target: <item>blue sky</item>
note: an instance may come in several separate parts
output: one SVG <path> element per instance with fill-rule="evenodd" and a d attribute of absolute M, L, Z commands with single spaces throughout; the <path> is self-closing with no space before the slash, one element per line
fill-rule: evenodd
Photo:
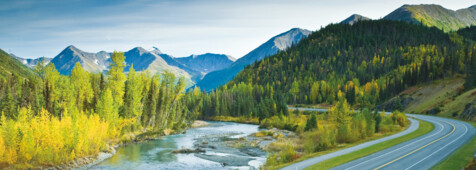
<path fill-rule="evenodd" d="M 178 57 L 209 52 L 226 54 L 239 58 L 274 36 L 295 27 L 305 28 L 313 31 L 332 22 L 338 22 L 355 13 L 375 19 L 381 18 L 404 4 L 439 4 L 446 8 L 455 10 L 476 4 L 473 0 L 418 0 L 412 1 L 402 0 L 303 0 L 153 0 L 58 0 L 0 0 L 0 48 L 8 52 L 24 58 L 51 57 L 55 56 L 68 45 L 73 45 L 85 51 L 94 52 L 103 50 L 110 51 L 126 51 L 134 47 L 140 46 L 149 49 L 155 45 L 163 52 Z"/>

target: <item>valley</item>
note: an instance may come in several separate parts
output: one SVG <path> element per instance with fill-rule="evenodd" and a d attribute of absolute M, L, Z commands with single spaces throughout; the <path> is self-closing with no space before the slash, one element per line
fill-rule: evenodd
<path fill-rule="evenodd" d="M 240 4 L 203 2 L 209 5 L 228 4 L 221 10 L 202 10 L 210 7 L 189 2 L 151 2 L 147 7 L 135 0 L 123 5 L 76 2 L 77 8 L 88 10 L 103 5 L 119 8 L 133 4 L 140 10 L 131 9 L 122 14 L 104 7 L 106 13 L 90 10 L 91 14 L 100 18 L 117 22 L 109 25 L 79 12 L 63 12 L 65 17 L 83 16 L 85 19 L 67 20 L 58 19 L 42 20 L 46 7 L 38 8 L 39 27 L 28 27 L 35 33 L 14 41 L 10 37 L 20 35 L 5 31 L 5 37 L 14 43 L 7 45 L 0 39 L 0 63 L 0 169 L 290 169 L 475 169 L 476 102 L 476 5 L 447 8 L 437 4 L 400 4 L 387 11 L 375 8 L 381 18 L 369 13 L 347 15 L 353 7 L 358 12 L 369 10 L 360 6 L 333 7 L 328 9 L 345 11 L 346 19 L 333 17 L 337 12 L 327 14 L 333 21 L 310 30 L 294 26 L 314 22 L 306 12 L 323 12 L 308 7 L 324 10 L 325 6 L 295 4 L 283 6 L 284 1 L 265 6 L 271 9 L 278 6 L 290 9 L 274 13 L 256 12 L 243 14 L 240 10 L 253 11 L 259 4 L 233 9 L 229 7 Z M 65 48 L 55 55 L 37 58 L 17 56 L 43 50 L 41 43 L 53 43 L 61 36 L 77 36 L 70 41 L 53 44 L 56 50 L 58 46 Z M 30 7 L 8 3 L 6 13 Z M 12 51 L 22 43 L 31 48 L 24 51 Z M 38 32 L 53 30 L 44 35 L 54 35 L 48 42 Z M 65 29 L 55 23 L 60 22 L 76 26 Z M 52 2 L 51 12 L 58 10 L 55 5 L 68 6 Z M 57 25 L 58 29 L 43 29 L 50 24 Z M 98 32 L 100 36 L 85 36 L 83 30 L 92 35 Z M 291 19 L 277 16 L 286 12 Z M 239 23 L 237 18 L 246 18 L 246 22 Z M 10 22 L 18 22 L 4 17 L 0 19 Z M 251 49 L 248 39 L 255 41 Z M 114 19 L 112 13 L 119 16 L 120 20 Z M 181 12 L 166 11 L 170 8 Z"/>

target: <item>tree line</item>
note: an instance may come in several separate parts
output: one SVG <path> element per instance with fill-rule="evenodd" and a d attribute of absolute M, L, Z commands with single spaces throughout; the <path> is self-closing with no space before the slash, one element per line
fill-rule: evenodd
<path fill-rule="evenodd" d="M 118 142 L 132 140 L 138 135 L 143 134 L 161 135 L 180 131 L 189 126 L 192 121 L 198 117 L 202 93 L 197 88 L 185 94 L 185 81 L 183 77 L 177 79 L 172 73 L 167 73 L 152 75 L 146 71 L 137 73 L 132 66 L 124 75 L 125 60 L 124 53 L 114 52 L 112 56 L 112 62 L 106 74 L 100 73 L 89 73 L 82 68 L 81 64 L 77 63 L 70 76 L 61 76 L 52 64 L 45 66 L 40 62 L 34 69 L 37 76 L 27 78 L 11 75 L 0 81 L 0 165 L 14 165 L 20 168 L 55 165 L 97 153 L 102 150 L 108 150 L 110 146 Z"/>

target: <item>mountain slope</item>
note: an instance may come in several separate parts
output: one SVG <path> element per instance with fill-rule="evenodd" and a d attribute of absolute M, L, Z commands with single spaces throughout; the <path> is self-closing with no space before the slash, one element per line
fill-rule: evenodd
<path fill-rule="evenodd" d="M 166 61 L 161 57 L 152 52 L 148 51 L 141 47 L 136 47 L 124 53 L 126 60 L 125 58 L 126 66 L 124 69 L 125 72 L 129 71 L 131 65 L 133 65 L 134 69 L 137 71 L 147 70 L 152 74 L 158 73 L 162 73 L 166 71 L 173 73 L 177 78 L 183 76 L 186 78 L 187 86 L 188 87 L 192 86 L 194 83 L 192 80 L 192 76 L 185 71 L 175 66 L 168 65 Z"/>
<path fill-rule="evenodd" d="M 219 70 L 226 68 L 232 64 L 236 59 L 235 59 L 230 56 L 228 56 L 223 54 L 219 54 L 205 53 L 207 54 L 196 55 L 192 55 L 188 57 L 185 57 L 175 58 L 175 60 L 185 65 L 190 68 L 201 72 L 206 74 L 207 73 L 214 71 Z"/>
<path fill-rule="evenodd" d="M 422 84 L 408 88 L 394 97 L 376 107 L 378 110 L 382 109 L 391 111 L 399 108 L 400 106 L 406 112 L 428 114 L 458 118 L 472 121 L 476 121 L 476 88 L 465 85 L 472 79 L 467 79 L 471 74 L 474 78 L 474 72 L 469 72 L 475 68 L 467 61 L 464 66 L 470 69 L 466 73 L 466 77 L 459 75 L 449 78 L 434 80 L 428 83 Z M 470 27 L 464 28 L 457 31 L 458 34 L 467 39 L 466 41 L 476 41 L 476 29 L 475 25 Z"/>
<path fill-rule="evenodd" d="M 72 45 L 71 45 L 66 48 L 59 54 L 50 61 L 53 63 L 60 74 L 66 75 L 70 75 L 72 70 L 78 61 L 86 71 L 93 72 L 102 72 L 108 68 L 109 64 L 108 58 L 110 58 L 110 54 L 106 52 L 102 51 L 97 53 L 91 53 L 85 52 L 79 49 Z"/>
<path fill-rule="evenodd" d="M 391 20 L 404 21 L 414 23 L 421 23 L 427 26 L 434 26 L 445 31 L 445 32 L 457 30 L 461 28 L 476 24 L 476 5 L 464 9 L 460 9 L 456 11 L 451 10 L 443 7 L 439 5 L 403 5 L 403 6 L 395 10 L 382 19 Z"/>
<path fill-rule="evenodd" d="M 18 76 L 25 77 L 35 76 L 32 70 L 26 66 L 21 63 L 16 59 L 4 51 L 0 49 L 0 78 L 5 78 L 11 74 L 14 74 Z"/>
<path fill-rule="evenodd" d="M 202 89 L 208 91 L 217 87 L 224 84 L 230 80 L 240 72 L 244 67 L 253 63 L 261 60 L 268 56 L 274 55 L 279 51 L 284 50 L 294 44 L 296 44 L 302 39 L 308 36 L 312 32 L 304 29 L 297 28 L 293 28 L 293 29 L 278 35 L 272 38 L 233 63 L 232 65 L 225 69 L 212 72 L 208 74 L 200 81 L 196 84 Z"/>
<path fill-rule="evenodd" d="M 340 22 L 342 23 L 340 24 L 348 24 L 352 25 L 357 22 L 365 20 L 372 20 L 369 18 L 358 14 L 354 14 L 344 20 Z"/>
<path fill-rule="evenodd" d="M 134 69 L 138 71 L 147 70 L 148 67 L 159 57 L 142 48 L 143 47 L 136 47 L 124 53 L 125 58 L 126 66 L 123 71 L 128 71 L 130 68 L 131 64 L 133 64 Z M 163 61 L 156 62 L 159 63 L 164 67 L 166 66 L 166 62 L 162 60 Z"/>
<path fill-rule="evenodd" d="M 358 107 L 372 107 L 396 95 L 409 87 L 459 74 L 465 74 L 465 70 L 472 68 L 464 65 L 471 58 L 476 58 L 476 54 L 463 49 L 469 49 L 476 50 L 475 42 L 463 41 L 461 36 L 445 33 L 439 29 L 403 22 L 384 20 L 377 21 L 361 21 L 353 25 L 343 24 L 332 24 L 310 35 L 295 46 L 245 68 L 231 81 L 226 86 L 231 87 L 241 83 L 263 86 L 264 89 L 272 89 L 276 93 L 284 93 L 288 104 L 331 104 L 335 101 L 344 98 L 351 104 Z"/>
<path fill-rule="evenodd" d="M 471 89 L 467 91 L 464 90 L 464 80 L 461 76 L 457 76 L 449 78 L 435 80 L 430 82 L 410 87 L 396 96 L 381 104 L 376 106 L 376 110 L 381 110 L 392 111 L 397 109 L 401 109 L 408 113 L 415 113 L 426 114 L 457 118 L 464 119 L 470 121 L 476 121 L 476 89 Z"/>

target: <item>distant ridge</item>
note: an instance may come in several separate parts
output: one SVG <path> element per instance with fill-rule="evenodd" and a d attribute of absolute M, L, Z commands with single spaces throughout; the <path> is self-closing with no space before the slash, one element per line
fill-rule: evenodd
<path fill-rule="evenodd" d="M 11 56 L 15 58 L 23 64 L 29 67 L 30 68 L 32 68 L 37 65 L 37 63 L 41 61 L 42 59 L 45 65 L 49 64 L 49 63 L 52 59 L 53 58 L 42 57 L 34 59 L 25 59 L 17 56 L 11 53 L 10 52 L 10 56 Z"/>
<path fill-rule="evenodd" d="M 226 68 L 232 64 L 236 59 L 232 57 L 227 55 L 221 54 L 205 53 L 207 54 L 197 55 L 192 55 L 188 57 L 175 58 L 175 60 L 187 66 L 192 69 L 199 71 L 206 74 L 207 73 L 214 71 L 219 70 Z"/>
<path fill-rule="evenodd" d="M 421 23 L 427 26 L 434 26 L 447 32 L 456 30 L 476 24 L 476 4 L 468 8 L 461 9 L 454 11 L 443 7 L 439 5 L 431 4 L 422 4 L 420 5 L 404 5 L 398 8 L 383 18 L 383 19 L 387 20 L 391 20 L 404 21 L 414 23 Z"/>
<path fill-rule="evenodd" d="M 340 22 L 343 24 L 348 24 L 352 25 L 357 22 L 359 21 L 368 20 L 372 20 L 369 18 L 358 14 L 354 14 L 344 20 Z"/>

